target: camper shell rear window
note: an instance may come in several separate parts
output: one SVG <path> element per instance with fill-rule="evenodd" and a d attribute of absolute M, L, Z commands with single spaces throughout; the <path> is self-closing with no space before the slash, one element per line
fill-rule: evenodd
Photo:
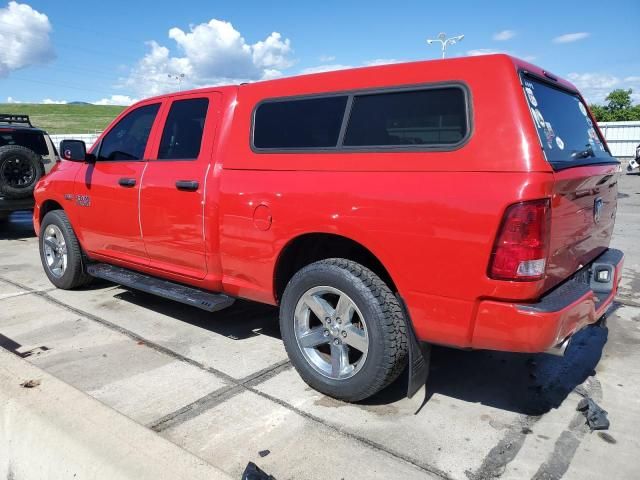
<path fill-rule="evenodd" d="M 529 107 L 534 125 L 538 133 L 541 145 L 547 160 L 555 170 L 559 170 L 576 166 L 594 164 L 617 163 L 616 159 L 612 157 L 585 105 L 578 94 L 536 77 L 530 74 L 522 74 L 522 80 L 523 90 Z"/>

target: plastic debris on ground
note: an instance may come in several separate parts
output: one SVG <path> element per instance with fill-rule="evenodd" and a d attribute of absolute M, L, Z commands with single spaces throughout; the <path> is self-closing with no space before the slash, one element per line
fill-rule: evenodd
<path fill-rule="evenodd" d="M 608 430 L 610 423 L 607 417 L 607 411 L 606 411 L 596 404 L 596 402 L 589 397 L 585 397 L 580 400 L 576 409 L 584 414 L 591 431 L 598 430 Z"/>
<path fill-rule="evenodd" d="M 268 474 L 262 470 L 256 465 L 252 462 L 249 462 L 242 476 L 242 480 L 277 480 L 273 476 Z"/>

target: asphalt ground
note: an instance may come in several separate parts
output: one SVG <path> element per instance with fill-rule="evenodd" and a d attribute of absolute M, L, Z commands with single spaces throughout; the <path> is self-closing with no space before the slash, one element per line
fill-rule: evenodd
<path fill-rule="evenodd" d="M 306 387 L 289 363 L 280 338 L 276 308 L 240 301 L 231 308 L 212 314 L 102 281 L 80 291 L 55 290 L 43 272 L 29 212 L 16 212 L 0 230 L 0 346 L 14 353 L 219 468 L 238 478 L 250 460 L 278 479 L 475 479 L 490 478 L 513 479 L 637 479 L 640 468 L 640 387 L 640 175 L 621 176 L 617 224 L 612 246 L 626 251 L 625 270 L 620 292 L 605 321 L 578 334 L 564 357 L 433 348 L 431 374 L 425 391 L 412 399 L 405 399 L 405 376 L 373 398 L 356 405 L 336 401 Z M 607 411 L 611 426 L 606 432 L 590 432 L 576 406 L 585 393 Z"/>

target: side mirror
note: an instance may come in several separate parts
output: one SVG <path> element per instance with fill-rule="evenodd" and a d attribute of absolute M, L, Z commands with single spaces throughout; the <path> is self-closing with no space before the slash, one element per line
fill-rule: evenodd
<path fill-rule="evenodd" d="M 60 144 L 60 148 L 61 156 L 64 160 L 79 162 L 92 161 L 94 157 L 86 152 L 86 145 L 84 141 L 78 140 L 62 140 Z"/>

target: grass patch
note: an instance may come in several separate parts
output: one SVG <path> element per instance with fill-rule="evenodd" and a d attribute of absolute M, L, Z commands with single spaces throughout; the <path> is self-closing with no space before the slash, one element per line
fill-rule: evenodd
<path fill-rule="evenodd" d="M 100 132 L 126 107 L 118 106 L 74 105 L 15 104 L 0 104 L 0 113 L 15 114 L 25 114 L 30 116 L 31 123 L 36 127 L 44 129 L 50 134 L 76 134 Z"/>

